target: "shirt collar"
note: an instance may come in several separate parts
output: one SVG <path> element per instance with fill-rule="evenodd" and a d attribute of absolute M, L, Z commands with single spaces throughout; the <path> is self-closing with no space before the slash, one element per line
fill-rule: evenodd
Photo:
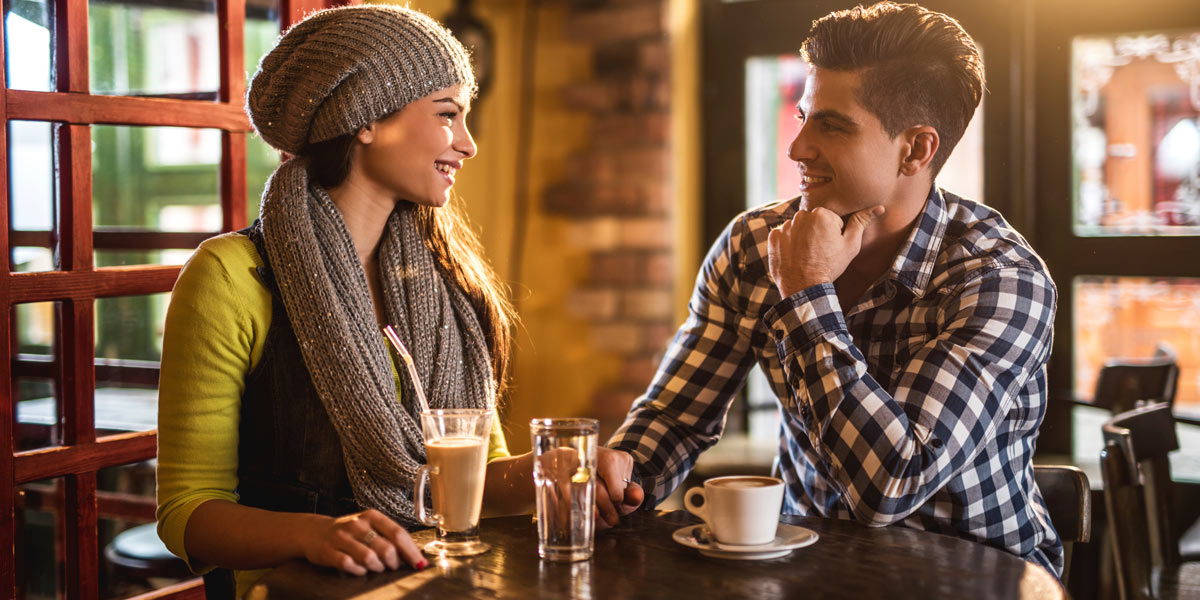
<path fill-rule="evenodd" d="M 910 290 L 915 297 L 923 297 L 933 272 L 938 251 L 941 245 L 949 219 L 945 198 L 937 186 L 933 185 L 926 200 L 923 210 L 916 223 L 893 263 L 887 276 Z"/>

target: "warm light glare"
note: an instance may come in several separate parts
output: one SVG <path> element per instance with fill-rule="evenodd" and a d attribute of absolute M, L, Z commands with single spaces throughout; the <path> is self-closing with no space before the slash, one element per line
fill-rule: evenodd
<path fill-rule="evenodd" d="M 1125 277 L 1079 277 L 1074 281 L 1074 394 L 1077 399 L 1091 401 L 1100 367 L 1108 360 L 1150 358 L 1164 342 L 1175 354 L 1180 370 L 1175 402 L 1176 412 L 1200 415 L 1200 338 L 1197 328 L 1200 323 L 1200 279 L 1160 279 Z"/>
<path fill-rule="evenodd" d="M 1165 176 L 1177 179 L 1182 179 L 1190 175 L 1200 164 L 1200 130 L 1198 130 L 1196 120 L 1188 119 L 1181 119 L 1163 138 L 1157 149 L 1157 166 L 1160 172 Z"/>
<path fill-rule="evenodd" d="M 1135 235 L 1200 235 L 1200 131 L 1196 130 L 1200 114 L 1200 32 L 1149 32 L 1099 37 L 1076 37 L 1072 42 L 1072 122 L 1074 201 L 1074 231 L 1078 236 Z"/>
<path fill-rule="evenodd" d="M 6 19 L 5 33 L 8 59 L 7 79 L 8 87 L 14 89 L 40 91 L 50 91 L 50 33 L 47 29 L 10 11 Z"/>

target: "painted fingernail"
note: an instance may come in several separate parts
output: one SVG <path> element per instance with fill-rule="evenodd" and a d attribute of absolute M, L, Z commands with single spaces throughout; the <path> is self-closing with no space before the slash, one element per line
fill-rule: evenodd
<path fill-rule="evenodd" d="M 422 570 L 428 567 L 429 563 L 427 559 L 422 559 L 416 566 L 417 571 L 418 570 Z"/>

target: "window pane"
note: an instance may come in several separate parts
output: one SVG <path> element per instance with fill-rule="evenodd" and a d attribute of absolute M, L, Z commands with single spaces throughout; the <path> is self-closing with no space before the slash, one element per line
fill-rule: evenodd
<path fill-rule="evenodd" d="M 781 418 L 776 397 L 766 376 L 758 365 L 754 365 L 748 376 L 746 386 L 747 391 L 746 400 L 749 413 L 747 414 L 748 434 L 751 438 L 763 440 L 777 438 L 780 432 Z"/>
<path fill-rule="evenodd" d="M 788 157 L 788 149 L 799 129 L 799 122 L 795 119 L 797 103 L 802 96 L 809 67 L 798 55 L 751 57 L 746 64 L 745 96 L 747 207 L 795 197 L 800 183 L 796 163 Z M 939 186 L 967 198 L 983 201 L 983 107 L 982 102 L 963 136 L 940 173 L 937 182 Z"/>
<path fill-rule="evenodd" d="M 149 430 L 156 428 L 158 367 L 161 356 L 163 329 L 169 293 L 151 295 L 105 298 L 97 298 L 95 307 L 96 323 L 96 365 L 95 424 L 99 434 Z"/>
<path fill-rule="evenodd" d="M 142 2 L 132 3 L 91 0 L 89 4 L 90 66 L 92 92 L 98 94 L 127 95 L 161 95 L 215 98 L 219 87 L 219 51 L 215 0 L 182 0 L 157 6 Z"/>
<path fill-rule="evenodd" d="M 984 203 L 984 145 L 983 134 L 986 97 L 981 101 L 960 140 L 946 161 L 937 177 L 937 183 L 939 187 L 962 197 Z"/>
<path fill-rule="evenodd" d="M 752 57 L 747 60 L 745 98 L 747 195 L 746 200 L 748 207 L 796 196 L 801 181 L 795 163 L 787 155 L 789 146 L 799 128 L 799 122 L 795 119 L 796 105 L 803 93 L 805 79 L 809 70 L 807 63 L 795 55 Z"/>
<path fill-rule="evenodd" d="M 93 217 L 97 234 L 95 240 L 97 266 L 140 264 L 182 264 L 196 244 L 195 236 L 185 237 L 183 241 L 142 237 L 142 248 L 181 248 L 177 250 L 131 250 L 127 244 L 132 238 L 104 236 L 105 230 L 156 232 L 217 232 L 222 224 L 219 191 L 220 132 L 216 130 L 165 127 L 94 126 L 93 133 Z"/>
<path fill-rule="evenodd" d="M 151 294 L 151 295 L 98 298 L 95 305 L 96 325 L 96 342 L 95 355 L 97 359 L 144 361 L 157 362 L 161 357 L 162 337 L 166 311 L 170 293 Z"/>
<path fill-rule="evenodd" d="M 154 530 L 155 490 L 155 469 L 153 460 L 102 469 L 97 472 L 98 496 L 98 540 L 100 548 L 107 548 L 114 540 L 116 536 L 129 531 L 121 542 L 124 547 L 160 545 Z M 149 579 L 135 569 L 110 564 L 106 554 L 101 555 L 102 598 L 128 598 L 176 583 L 181 579 L 164 577 L 162 572 Z"/>
<path fill-rule="evenodd" d="M 52 50 L 52 16 L 46 0 L 13 0 L 4 4 L 8 9 L 5 16 L 6 65 L 6 85 L 12 89 L 39 91 L 53 91 Z"/>
<path fill-rule="evenodd" d="M 261 59 L 273 46 L 279 34 L 278 14 L 279 10 L 279 0 L 250 0 L 247 4 L 247 18 L 245 30 L 245 65 L 248 78 L 253 76 Z M 253 133 L 247 136 L 247 222 L 251 222 L 258 216 L 261 197 L 267 180 L 279 162 L 279 154 L 262 140 L 257 134 Z"/>
<path fill-rule="evenodd" d="M 60 445 L 62 430 L 59 422 L 58 391 L 54 382 L 57 351 L 55 340 L 57 302 L 42 302 L 14 305 L 11 312 L 15 318 L 12 334 L 15 342 L 17 357 L 12 370 L 16 393 L 17 450 L 28 450 Z"/>
<path fill-rule="evenodd" d="M 15 488 L 15 569 L 17 598 L 32 600 L 53 600 L 61 597 L 65 586 L 62 577 L 62 566 L 58 541 L 62 537 L 57 529 L 65 512 L 65 478 L 56 478 L 23 484 Z"/>
<path fill-rule="evenodd" d="M 1200 235 L 1200 58 L 1200 32 L 1159 32 L 1102 37 L 1076 37 L 1072 44 L 1072 97 L 1075 233 L 1081 236 L 1125 235 Z"/>
<path fill-rule="evenodd" d="M 31 272 L 50 271 L 54 270 L 54 255 L 52 249 L 44 247 L 18 246 L 14 245 L 12 249 L 12 259 L 15 266 L 13 272 Z"/>
<path fill-rule="evenodd" d="M 279 164 L 280 157 L 279 153 L 265 142 L 256 134 L 249 134 L 247 138 L 247 208 L 247 223 L 252 222 L 258 217 L 262 195 L 265 189 L 265 185 L 271 174 Z"/>
<path fill-rule="evenodd" d="M 1086 276 L 1074 280 L 1074 394 L 1077 399 L 1091 401 L 1100 367 L 1108 360 L 1115 358 L 1150 358 L 1164 344 L 1174 352 L 1180 370 L 1175 402 L 1175 413 L 1200 416 L 1200 279 L 1164 279 Z"/>
<path fill-rule="evenodd" d="M 47 271 L 55 269 L 51 243 L 54 226 L 53 124 L 46 122 L 9 121 L 8 142 L 11 228 L 14 232 L 11 239 L 13 263 L 17 272 Z"/>

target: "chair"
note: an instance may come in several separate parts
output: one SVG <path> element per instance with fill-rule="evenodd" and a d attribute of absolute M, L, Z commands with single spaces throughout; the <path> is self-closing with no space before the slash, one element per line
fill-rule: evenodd
<path fill-rule="evenodd" d="M 153 578 L 184 579 L 194 577 L 183 560 L 170 553 L 157 535 L 155 523 L 147 523 L 130 528 L 115 536 L 113 540 L 104 550 L 104 556 L 113 567 L 115 575 L 136 579 L 145 582 Z"/>
<path fill-rule="evenodd" d="M 1099 372 L 1093 401 L 1095 405 L 1109 409 L 1115 414 L 1127 412 L 1145 403 L 1160 402 L 1173 405 L 1179 371 L 1174 354 L 1168 347 L 1160 345 L 1154 357 L 1145 359 L 1112 359 L 1106 362 Z"/>
<path fill-rule="evenodd" d="M 1193 596 L 1200 597 L 1200 563 L 1181 563 L 1177 539 L 1172 538 L 1169 509 L 1170 478 L 1168 453 L 1179 448 L 1170 404 L 1156 403 L 1116 415 L 1102 427 L 1106 448 L 1100 453 L 1108 522 L 1113 544 L 1119 591 L 1124 600 Z"/>
<path fill-rule="evenodd" d="M 1074 542 L 1085 543 L 1091 540 L 1091 499 L 1089 482 L 1085 473 L 1077 467 L 1054 465 L 1034 465 L 1034 479 L 1047 506 L 1052 524 L 1063 542 L 1064 548 L 1064 570 L 1061 578 L 1065 586 L 1069 576 L 1073 546 Z"/>

